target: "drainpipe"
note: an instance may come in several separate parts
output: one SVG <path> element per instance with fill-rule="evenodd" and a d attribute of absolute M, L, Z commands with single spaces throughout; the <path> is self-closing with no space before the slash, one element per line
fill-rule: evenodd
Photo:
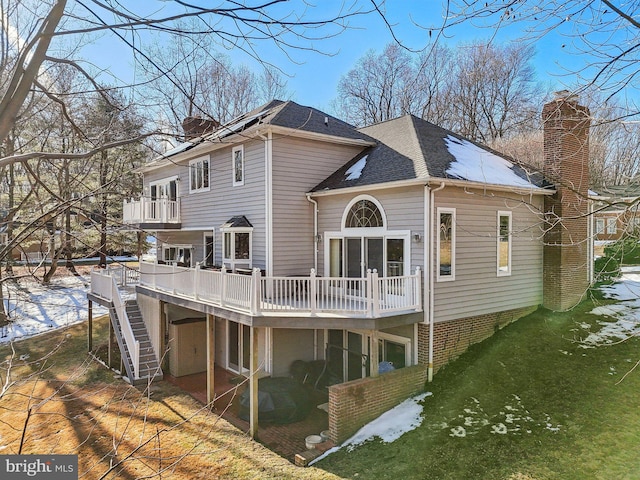
<path fill-rule="evenodd" d="M 318 271 L 318 204 L 316 200 L 312 198 L 308 192 L 306 195 L 307 200 L 314 205 L 314 268 L 317 273 Z"/>
<path fill-rule="evenodd" d="M 265 246 L 266 250 L 265 255 L 265 264 L 266 275 L 269 276 L 273 274 L 273 226 L 272 179 L 272 161 L 273 157 L 272 144 L 272 132 L 269 130 L 265 132 L 257 132 L 257 136 L 261 138 L 264 142 L 265 168 L 265 240 Z"/>
<path fill-rule="evenodd" d="M 434 284 L 435 268 L 436 268 L 432 245 L 433 232 L 440 231 L 435 229 L 434 221 L 435 203 L 435 193 L 445 188 L 445 185 L 442 181 L 437 188 L 430 191 L 429 212 L 428 230 L 429 234 L 428 240 L 424 243 L 429 245 L 424 248 L 428 248 L 429 269 L 428 282 L 428 295 L 429 299 L 428 314 L 429 329 L 428 366 L 428 381 L 431 382 L 433 378 L 433 348 L 434 326 Z"/>

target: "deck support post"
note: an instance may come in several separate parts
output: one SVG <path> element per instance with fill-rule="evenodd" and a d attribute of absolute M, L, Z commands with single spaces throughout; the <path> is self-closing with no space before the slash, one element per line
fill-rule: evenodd
<path fill-rule="evenodd" d="M 258 349 L 258 336 L 255 327 L 251 326 L 250 329 L 250 373 L 249 381 L 250 397 L 250 436 L 254 439 L 256 438 L 258 430 Z"/>
<path fill-rule="evenodd" d="M 215 316 L 211 314 L 207 314 L 206 320 L 207 338 L 207 403 L 210 409 L 213 409 L 213 404 L 215 397 L 215 320 Z"/>
<path fill-rule="evenodd" d="M 371 339 L 370 364 L 370 377 L 377 377 L 379 374 L 379 334 L 377 330 L 372 330 L 370 335 Z"/>
<path fill-rule="evenodd" d="M 93 326 L 93 302 L 90 300 L 88 300 L 88 323 L 87 340 L 87 344 L 88 352 L 92 352 L 93 348 L 92 334 Z"/>
<path fill-rule="evenodd" d="M 109 318 L 108 324 L 109 324 L 108 347 L 107 364 L 109 368 L 113 368 L 113 355 L 112 357 L 113 350 L 113 346 L 115 342 L 114 340 L 115 334 L 111 318 Z"/>

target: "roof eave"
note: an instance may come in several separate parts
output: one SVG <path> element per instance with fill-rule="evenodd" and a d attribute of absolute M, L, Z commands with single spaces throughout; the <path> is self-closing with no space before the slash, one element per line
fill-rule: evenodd
<path fill-rule="evenodd" d="M 522 195 L 552 195 L 557 191 L 554 189 L 537 187 L 527 188 L 468 181 L 431 177 L 429 178 L 419 178 L 364 185 L 310 192 L 306 195 L 313 197 L 318 197 L 345 194 L 352 194 L 367 191 L 371 191 L 389 189 L 419 185 L 438 186 L 443 183 L 447 186 L 454 186 L 464 188 L 498 191 L 502 191 Z"/>
<path fill-rule="evenodd" d="M 303 138 L 332 143 L 347 145 L 366 147 L 370 146 L 374 146 L 377 144 L 374 140 L 355 139 L 320 133 L 301 130 L 293 128 L 274 125 L 267 126 L 273 133 L 282 134 L 288 136 L 294 136 L 299 138 Z"/>

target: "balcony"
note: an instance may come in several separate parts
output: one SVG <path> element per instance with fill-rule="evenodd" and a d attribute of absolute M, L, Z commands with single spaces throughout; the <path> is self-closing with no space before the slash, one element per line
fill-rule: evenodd
<path fill-rule="evenodd" d="M 375 271 L 369 272 L 365 278 L 348 278 L 318 277 L 312 269 L 310 276 L 282 277 L 263 277 L 258 269 L 253 269 L 250 275 L 228 272 L 223 269 L 219 271 L 159 264 L 148 262 L 140 262 L 140 291 L 160 297 L 182 298 L 194 305 L 208 305 L 251 317 L 251 323 L 257 326 L 290 325 L 291 319 L 296 319 L 298 327 L 309 326 L 329 328 L 337 327 L 345 319 L 354 319 L 351 325 L 363 328 L 377 328 L 376 325 L 391 325 L 383 322 L 366 320 L 391 318 L 422 311 L 422 274 L 419 268 L 413 275 L 390 277 L 379 277 Z M 402 320 L 393 324 L 413 323 Z M 328 319 L 325 323 L 318 320 Z"/>
<path fill-rule="evenodd" d="M 180 211 L 180 199 L 172 200 L 165 198 L 158 198 L 154 199 L 147 197 L 142 197 L 138 200 L 125 200 L 123 203 L 123 224 L 135 225 L 141 228 L 158 229 L 179 229 L 181 226 Z"/>

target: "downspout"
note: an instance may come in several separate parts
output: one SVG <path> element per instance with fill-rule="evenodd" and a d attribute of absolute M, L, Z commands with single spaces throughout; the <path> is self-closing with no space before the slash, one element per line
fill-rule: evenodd
<path fill-rule="evenodd" d="M 273 157 L 272 144 L 272 133 L 269 129 L 265 135 L 259 132 L 257 135 L 264 141 L 265 147 L 265 237 L 265 272 L 268 277 L 273 274 L 273 199 L 272 195 L 273 189 L 272 161 Z"/>
<path fill-rule="evenodd" d="M 272 169 L 273 163 L 273 155 L 272 132 L 269 128 L 266 133 L 266 136 L 260 132 L 256 133 L 264 142 L 265 148 L 264 152 L 265 158 L 265 276 L 273 276 L 273 173 Z M 265 330 L 265 342 L 266 356 L 265 369 L 269 372 L 273 372 L 273 357 L 272 353 L 273 349 L 272 329 L 268 326 Z"/>
<path fill-rule="evenodd" d="M 437 188 L 430 191 L 429 208 L 429 212 L 428 231 L 429 237 L 425 241 L 425 246 L 428 250 L 429 267 L 428 284 L 428 295 L 429 299 L 428 314 L 429 329 L 428 366 L 428 382 L 431 382 L 433 378 L 433 359 L 434 327 L 434 279 L 436 266 L 435 263 L 435 256 L 433 252 L 432 244 L 433 232 L 440 231 L 434 228 L 435 197 L 435 193 L 445 188 L 445 183 L 441 182 Z"/>
<path fill-rule="evenodd" d="M 316 200 L 312 198 L 308 192 L 306 195 L 307 200 L 314 205 L 314 268 L 317 274 L 318 270 L 318 204 Z"/>

